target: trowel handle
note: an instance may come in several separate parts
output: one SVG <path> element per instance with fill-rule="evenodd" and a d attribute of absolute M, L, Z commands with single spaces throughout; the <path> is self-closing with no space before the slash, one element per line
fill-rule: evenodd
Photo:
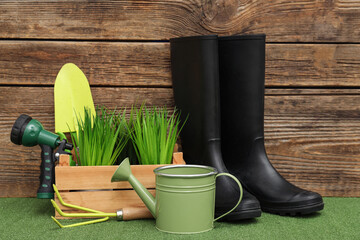
<path fill-rule="evenodd" d="M 40 179 L 40 184 L 39 188 L 37 192 L 37 198 L 42 198 L 49 199 L 54 197 L 54 193 L 52 185 L 53 185 L 55 181 L 54 176 L 55 178 L 55 161 L 54 157 L 53 150 L 50 146 L 46 145 L 40 145 L 42 151 L 41 152 L 41 159 L 40 172 L 41 170 Z"/>

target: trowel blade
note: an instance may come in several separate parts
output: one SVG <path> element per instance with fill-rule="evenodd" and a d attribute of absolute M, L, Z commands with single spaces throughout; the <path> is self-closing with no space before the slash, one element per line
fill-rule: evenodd
<path fill-rule="evenodd" d="M 72 132 L 76 131 L 77 118 L 84 119 L 84 108 L 89 108 L 93 117 L 95 114 L 95 110 L 91 92 L 89 84 L 87 79 L 83 72 L 73 63 L 66 63 L 60 70 L 57 76 L 54 87 L 55 128 L 55 132 Z"/>

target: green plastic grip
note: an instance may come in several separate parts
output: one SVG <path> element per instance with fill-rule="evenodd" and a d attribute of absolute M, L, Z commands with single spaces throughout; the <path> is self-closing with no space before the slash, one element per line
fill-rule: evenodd
<path fill-rule="evenodd" d="M 41 149 L 42 149 L 41 156 L 41 163 L 40 168 L 41 172 L 40 177 L 40 184 L 39 188 L 37 192 L 37 198 L 44 199 L 50 199 L 54 197 L 53 185 L 55 181 L 55 168 L 55 161 L 53 153 L 53 149 L 50 146 L 46 145 L 40 145 Z"/>

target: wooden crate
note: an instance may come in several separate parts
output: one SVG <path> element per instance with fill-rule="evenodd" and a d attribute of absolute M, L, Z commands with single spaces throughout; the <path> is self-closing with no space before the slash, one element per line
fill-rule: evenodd
<path fill-rule="evenodd" d="M 62 155 L 60 162 L 55 168 L 55 179 L 56 185 L 64 201 L 64 202 L 105 212 L 115 213 L 117 210 L 128 207 L 133 207 L 146 208 L 141 200 L 128 182 L 110 182 L 111 178 L 118 166 L 71 166 L 61 163 L 64 158 Z M 131 165 L 132 172 L 137 179 L 155 196 L 155 177 L 153 170 L 158 167 L 164 165 Z M 182 156 L 182 152 L 177 152 L 173 154 L 173 164 L 185 164 Z M 61 205 L 57 197 L 55 195 L 55 201 L 59 206 L 63 212 L 70 213 L 75 213 L 80 211 Z M 64 218 L 55 211 L 55 217 L 58 219 L 64 219 Z"/>

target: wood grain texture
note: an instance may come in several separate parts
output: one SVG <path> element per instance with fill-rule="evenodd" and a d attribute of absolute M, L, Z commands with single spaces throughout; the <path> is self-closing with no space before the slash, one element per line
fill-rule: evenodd
<path fill-rule="evenodd" d="M 247 0 L 242 1 L 230 0 L 205 1 L 201 0 L 143 1 L 94 1 L 76 0 L 60 1 L 10 0 L 0 2 L 0 38 L 27 38 L 68 39 L 119 39 L 152 40 L 167 39 L 178 36 L 208 34 L 217 34 L 226 35 L 262 32 L 268 34 L 268 41 L 275 42 L 358 42 L 360 35 L 360 1 L 347 0 L 327 1 L 321 1 L 303 0 L 299 1 L 281 0 L 268 1 L 264 0 L 255 1 Z"/>
<path fill-rule="evenodd" d="M 360 45 L 356 44 L 266 44 L 266 86 L 273 87 L 279 86 L 290 87 L 297 87 L 301 86 L 312 87 L 316 86 L 327 87 L 343 87 L 347 86 L 360 87 Z"/>
<path fill-rule="evenodd" d="M 332 90 L 316 89 L 296 90 L 272 89 L 267 91 L 265 115 L 265 136 L 267 152 L 274 165 L 285 178 L 303 188 L 320 192 L 327 196 L 345 196 L 360 197 L 360 192 L 360 146 L 360 90 L 342 90 L 336 89 Z"/>
<path fill-rule="evenodd" d="M 114 189 L 133 189 L 129 182 L 124 181 L 118 182 L 112 182 L 110 181 L 113 175 L 119 166 L 56 166 L 55 171 L 56 181 L 56 185 L 59 191 L 64 190 L 85 190 Z M 164 165 L 135 165 L 131 166 L 131 170 L 134 176 L 147 188 L 155 188 L 155 176 L 153 172 L 154 169 Z"/>
<path fill-rule="evenodd" d="M 101 193 L 94 191 L 65 192 L 61 192 L 61 196 L 64 202 L 92 209 L 109 213 L 114 213 L 118 210 L 122 208 L 126 205 L 129 207 L 138 207 L 145 208 L 144 204 L 135 191 L 131 190 L 122 190 L 118 191 L 101 191 Z M 82 211 L 72 209 L 68 207 L 62 206 L 57 198 L 55 198 L 55 202 L 60 206 L 63 212 L 68 213 L 77 213 Z M 61 216 L 55 211 L 56 218 L 61 219 L 65 218 Z M 155 196 L 155 190 L 151 189 L 148 191 Z M 113 204 L 107 204 L 111 202 Z"/>
<path fill-rule="evenodd" d="M 109 182 L 119 166 L 69 166 L 69 155 L 60 155 L 59 164 L 55 168 L 55 175 L 56 185 L 59 191 L 66 190 L 87 190 L 110 189 L 132 189 L 132 187 L 127 181 L 115 182 Z M 155 175 L 153 171 L 154 169 L 166 165 L 131 165 L 131 171 L 136 178 L 147 188 L 155 188 Z M 182 152 L 174 152 L 173 157 L 172 164 L 186 164 L 183 158 Z M 64 158 L 68 165 L 63 165 L 61 162 Z"/>
<path fill-rule="evenodd" d="M 38 41 L 0 41 L 0 84 L 24 84 L 39 85 L 54 84 L 57 74 L 62 66 L 66 63 L 71 62 L 76 64 L 86 75 L 91 85 L 132 86 L 171 86 L 170 74 L 169 43 L 110 43 L 88 42 L 60 42 Z"/>
<path fill-rule="evenodd" d="M 78 65 L 84 72 L 92 86 L 126 86 L 171 87 L 170 56 L 169 43 L 150 43 L 128 42 L 109 43 L 99 42 L 62 42 L 40 41 L 0 41 L 0 84 L 22 85 L 26 84 L 35 85 L 53 85 L 59 70 L 66 62 L 72 62 Z M 266 86 L 272 87 L 281 86 L 320 86 L 324 87 L 349 86 L 360 86 L 360 44 L 266 44 Z"/>
<path fill-rule="evenodd" d="M 123 208 L 123 219 L 124 221 L 140 219 L 149 219 L 153 218 L 153 217 L 150 212 L 146 207 L 135 207 L 131 208 Z"/>
<path fill-rule="evenodd" d="M 290 181 L 301 187 L 319 192 L 325 196 L 360 196 L 360 151 L 360 89 L 267 89 L 265 101 L 265 137 L 268 154 L 275 167 Z M 16 118 L 22 113 L 28 114 L 41 121 L 46 129 L 54 130 L 52 87 L 0 87 L 1 94 L 0 99 L 0 142 L 4 148 L 0 155 L 0 196 L 35 196 L 38 182 L 40 160 L 40 150 L 36 147 L 29 148 L 12 144 L 9 140 L 10 129 Z M 137 100 L 148 99 L 150 104 L 173 106 L 172 89 L 150 88 L 115 88 L 93 87 L 92 91 L 95 104 L 104 104 L 109 107 L 122 106 L 127 106 Z M 24 186 L 28 188 L 20 191 Z"/>

